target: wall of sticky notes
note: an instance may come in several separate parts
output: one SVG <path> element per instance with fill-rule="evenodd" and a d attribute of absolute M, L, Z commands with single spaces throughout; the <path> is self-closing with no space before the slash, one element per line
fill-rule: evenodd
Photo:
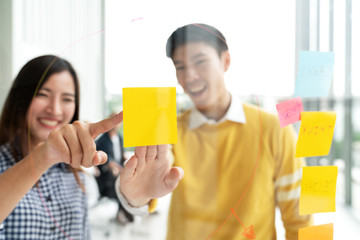
<path fill-rule="evenodd" d="M 334 56 L 334 52 L 315 52 L 301 51 L 299 55 L 299 65 L 295 88 L 295 94 L 296 98 L 281 102 L 276 106 L 281 127 L 301 121 L 296 148 L 295 157 L 305 157 L 324 156 L 328 154 L 330 150 L 336 121 L 336 112 L 304 111 L 302 99 L 309 97 L 326 97 L 329 92 L 333 72 Z M 299 214 L 304 215 L 336 211 L 336 188 L 338 169 L 336 166 L 309 166 L 302 169 L 301 189 L 299 203 Z M 298 233 L 300 239 L 333 239 L 333 224 L 316 226 L 300 229 Z"/>
<path fill-rule="evenodd" d="M 308 214 L 334 212 L 336 211 L 336 192 L 338 169 L 336 166 L 313 166 L 303 168 L 303 176 L 301 184 L 301 191 L 299 205 L 299 211 L 300 215 Z M 328 154 L 331 146 L 336 119 L 336 112 L 303 112 L 301 115 L 301 123 L 295 156 L 300 157 L 324 156 Z M 300 65 L 296 85 L 295 95 L 300 95 L 303 97 L 327 97 L 330 87 L 333 69 L 334 59 L 334 53 L 301 52 L 300 55 Z M 299 239 L 333 239 L 333 224 L 324 224 L 299 230 Z"/>

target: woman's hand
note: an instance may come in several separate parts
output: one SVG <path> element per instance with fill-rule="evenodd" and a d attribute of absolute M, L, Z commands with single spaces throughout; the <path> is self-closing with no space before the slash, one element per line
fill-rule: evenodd
<path fill-rule="evenodd" d="M 42 161 L 50 167 L 55 164 L 61 162 L 69 164 L 74 168 L 78 168 L 81 166 L 88 167 L 95 166 L 106 163 L 107 159 L 107 154 L 102 151 L 96 151 L 96 145 L 94 139 L 100 134 L 108 131 L 122 122 L 123 118 L 122 111 L 120 113 L 96 123 L 85 123 L 80 121 L 76 121 L 50 133 L 48 138 L 45 142 L 38 145 L 35 150 L 39 150 Z"/>
<path fill-rule="evenodd" d="M 135 155 L 131 157 L 121 173 L 120 182 L 120 190 L 124 195 L 130 204 L 135 207 L 141 206 L 147 204 L 152 199 L 162 197 L 171 192 L 175 189 L 179 181 L 183 178 L 184 174 L 183 170 L 178 167 L 171 167 L 168 157 L 168 145 L 158 145 L 154 146 L 135 147 Z"/>

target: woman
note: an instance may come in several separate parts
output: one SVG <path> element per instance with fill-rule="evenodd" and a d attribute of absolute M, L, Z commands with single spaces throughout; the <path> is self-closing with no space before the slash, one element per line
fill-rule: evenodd
<path fill-rule="evenodd" d="M 122 113 L 96 123 L 85 123 L 77 121 L 79 113 L 79 82 L 73 67 L 66 60 L 50 55 L 46 55 L 31 60 L 21 69 L 12 86 L 6 100 L 0 120 L 0 239 L 90 239 L 88 223 L 86 195 L 83 182 L 84 178 L 83 173 L 79 170 L 81 166 L 88 167 L 99 165 L 107 162 L 107 155 L 101 151 L 96 151 L 95 138 L 100 134 L 108 131 L 117 125 L 122 121 Z M 166 146 L 152 146 L 150 147 L 137 147 L 134 152 L 138 154 L 132 157 L 124 170 L 122 180 L 122 197 L 132 205 L 145 204 L 153 198 L 160 197 L 168 193 L 174 189 L 181 178 L 175 169 L 170 168 L 166 155 Z M 157 189 L 150 194 L 143 190 L 151 185 Z"/>
<path fill-rule="evenodd" d="M 35 58 L 30 61 L 21 69 L 12 86 L 4 106 L 0 122 L 0 222 L 2 222 L 0 230 L 0 238 L 11 239 L 45 239 L 54 238 L 89 239 L 89 233 L 87 214 L 87 206 L 82 173 L 78 170 L 80 166 L 88 167 L 106 162 L 107 157 L 105 153 L 97 151 L 93 140 L 99 133 L 97 129 L 107 123 L 103 121 L 95 124 L 87 124 L 77 121 L 79 113 L 79 84 L 77 76 L 72 66 L 66 60 L 48 55 Z M 122 122 L 122 116 L 118 115 L 108 121 Z"/>

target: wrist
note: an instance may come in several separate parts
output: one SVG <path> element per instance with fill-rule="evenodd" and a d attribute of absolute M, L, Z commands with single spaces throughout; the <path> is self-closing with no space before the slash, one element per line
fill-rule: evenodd
<path fill-rule="evenodd" d="M 147 205 L 150 203 L 151 199 L 140 199 L 131 201 L 124 195 L 128 202 L 130 206 L 137 208 L 140 207 Z"/>
<path fill-rule="evenodd" d="M 45 143 L 41 143 L 37 145 L 29 155 L 34 164 L 40 171 L 44 172 L 52 166 L 53 164 L 46 159 L 45 154 Z"/>
<path fill-rule="evenodd" d="M 149 203 L 151 200 L 151 198 L 134 198 L 130 197 L 130 198 L 125 194 L 124 193 L 121 188 L 121 186 L 119 189 L 121 193 L 127 202 L 131 207 L 135 207 L 136 208 L 141 207 L 145 205 L 149 204 Z"/>

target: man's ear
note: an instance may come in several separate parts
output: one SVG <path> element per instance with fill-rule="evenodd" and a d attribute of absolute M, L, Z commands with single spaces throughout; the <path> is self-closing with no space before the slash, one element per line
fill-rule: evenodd
<path fill-rule="evenodd" d="M 225 73 L 228 69 L 230 65 L 231 59 L 229 51 L 226 51 L 222 52 L 222 58 L 224 69 L 224 71 Z"/>

